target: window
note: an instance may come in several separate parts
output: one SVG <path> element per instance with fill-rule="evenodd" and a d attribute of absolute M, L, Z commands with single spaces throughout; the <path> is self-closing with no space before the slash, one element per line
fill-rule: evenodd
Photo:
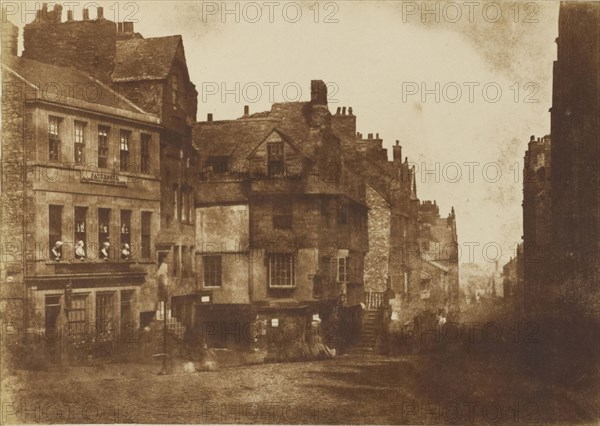
<path fill-rule="evenodd" d="M 78 121 L 75 121 L 74 126 L 74 162 L 78 164 L 83 164 L 84 160 L 85 136 L 85 131 L 86 123 Z"/>
<path fill-rule="evenodd" d="M 129 169 L 130 140 L 131 132 L 124 130 L 120 130 L 120 170 L 124 171 Z"/>
<path fill-rule="evenodd" d="M 340 224 L 347 224 L 348 222 L 348 208 L 347 204 L 342 202 L 342 203 L 338 204 L 337 219 L 337 223 Z"/>
<path fill-rule="evenodd" d="M 272 215 L 274 229 L 292 229 L 293 213 L 293 201 L 286 202 L 278 201 L 274 201 L 272 206 L 273 208 L 273 217 Z"/>
<path fill-rule="evenodd" d="M 61 295 L 45 295 L 45 332 L 47 337 L 56 337 L 59 330 L 57 330 L 57 321 L 60 313 L 61 307 Z"/>
<path fill-rule="evenodd" d="M 182 275 L 184 277 L 190 277 L 193 275 L 192 266 L 192 258 L 191 254 L 192 252 L 191 247 L 187 246 L 183 246 L 182 249 L 182 264 L 183 262 Z"/>
<path fill-rule="evenodd" d="M 107 333 L 113 331 L 114 311 L 114 292 L 103 292 L 101 293 L 97 293 L 96 298 L 96 324 L 98 333 Z"/>
<path fill-rule="evenodd" d="M 150 145 L 151 137 L 149 134 L 145 134 L 141 133 L 141 155 L 140 172 L 145 173 L 149 173 L 150 159 Z"/>
<path fill-rule="evenodd" d="M 174 246 L 173 265 L 173 276 L 176 278 L 180 276 L 180 271 L 181 255 L 180 257 L 181 246 Z"/>
<path fill-rule="evenodd" d="M 51 252 L 56 242 L 62 240 L 62 206 L 50 205 L 49 208 L 49 240 L 48 240 L 50 252 Z M 49 254 L 54 257 L 52 253 Z"/>
<path fill-rule="evenodd" d="M 222 283 L 222 257 L 217 255 L 213 255 L 209 256 L 203 256 L 204 280 L 204 287 L 221 287 Z"/>
<path fill-rule="evenodd" d="M 98 243 L 101 247 L 104 242 L 106 242 L 109 240 L 110 232 L 110 209 L 100 208 L 98 210 Z"/>
<path fill-rule="evenodd" d="M 181 216 L 181 221 L 185 223 L 189 222 L 188 221 L 189 203 L 189 189 L 185 188 L 184 188 L 181 195 L 182 199 Z"/>
<path fill-rule="evenodd" d="M 337 264 L 336 259 L 328 256 L 322 257 L 321 268 L 324 277 L 328 281 L 335 281 L 337 278 Z"/>
<path fill-rule="evenodd" d="M 131 210 L 121 210 L 121 216 L 120 239 L 123 250 L 123 245 L 126 244 L 131 245 Z"/>
<path fill-rule="evenodd" d="M 188 194 L 188 209 L 189 207 L 188 217 L 189 223 L 194 223 L 194 216 L 195 200 L 194 193 L 192 189 L 191 188 Z"/>
<path fill-rule="evenodd" d="M 75 227 L 75 242 L 82 241 L 85 245 L 87 242 L 87 226 L 86 222 L 87 216 L 87 208 L 83 207 L 75 207 L 74 215 Z"/>
<path fill-rule="evenodd" d="M 179 189 L 177 185 L 174 185 L 173 190 L 173 210 L 174 220 L 178 220 L 180 216 L 179 213 Z"/>
<path fill-rule="evenodd" d="M 141 212 L 141 256 L 146 259 L 151 257 L 151 220 L 152 212 Z"/>
<path fill-rule="evenodd" d="M 134 320 L 133 304 L 134 290 L 122 290 L 121 293 L 120 320 L 121 332 L 123 336 L 127 338 L 132 337 L 136 327 Z"/>
<path fill-rule="evenodd" d="M 179 84 L 178 77 L 177 75 L 173 75 L 171 78 L 171 93 L 173 109 L 175 110 L 177 109 L 178 101 Z"/>
<path fill-rule="evenodd" d="M 71 298 L 71 308 L 67 310 L 68 328 L 70 335 L 78 335 L 85 336 L 87 323 L 88 295 L 86 294 L 73 294 Z"/>
<path fill-rule="evenodd" d="M 272 287 L 291 287 L 295 286 L 295 267 L 294 256 L 290 254 L 269 254 L 268 272 L 269 286 Z"/>
<path fill-rule="evenodd" d="M 61 118 L 52 116 L 49 116 L 49 161 L 58 161 L 60 158 L 60 128 Z"/>
<path fill-rule="evenodd" d="M 109 137 L 109 127 L 103 126 L 98 126 L 98 167 L 102 168 L 106 168 L 108 167 Z"/>
<path fill-rule="evenodd" d="M 347 282 L 349 281 L 350 259 L 351 258 L 345 257 L 340 257 L 342 258 L 338 258 L 338 277 L 337 281 L 340 282 Z"/>
<path fill-rule="evenodd" d="M 283 142 L 272 142 L 267 144 L 267 162 L 268 174 L 270 177 L 283 175 L 284 170 L 284 149 Z"/>
<path fill-rule="evenodd" d="M 226 156 L 211 156 L 208 161 L 213 173 L 220 174 L 227 173 L 229 170 L 229 158 Z"/>

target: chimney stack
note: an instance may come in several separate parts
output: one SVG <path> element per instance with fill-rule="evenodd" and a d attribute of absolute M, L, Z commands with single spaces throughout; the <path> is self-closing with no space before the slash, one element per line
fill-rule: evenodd
<path fill-rule="evenodd" d="M 207 116 L 207 122 L 212 122 L 213 120 L 213 115 L 212 113 L 208 113 Z"/>
<path fill-rule="evenodd" d="M 343 107 L 342 110 L 342 115 L 346 115 L 346 107 Z"/>
<path fill-rule="evenodd" d="M 311 102 L 314 104 L 323 105 L 327 105 L 327 87 L 325 83 L 321 80 L 311 80 Z"/>
<path fill-rule="evenodd" d="M 128 22 L 123 22 L 123 32 L 126 33 L 133 33 L 134 31 L 134 23 L 130 21 L 126 21 Z"/>
<path fill-rule="evenodd" d="M 376 133 L 376 139 L 379 139 L 379 133 Z"/>
<path fill-rule="evenodd" d="M 103 7 L 97 7 L 97 19 L 104 19 Z"/>
<path fill-rule="evenodd" d="M 373 134 L 372 133 L 368 133 L 368 139 L 371 140 L 373 136 Z"/>
<path fill-rule="evenodd" d="M 341 107 L 337 107 L 336 114 L 336 115 L 340 115 L 341 109 Z"/>
<path fill-rule="evenodd" d="M 401 163 L 402 159 L 402 146 L 399 145 L 399 140 L 396 140 L 396 144 L 393 147 L 393 161 L 399 163 Z"/>
<path fill-rule="evenodd" d="M 249 107 L 250 106 L 246 105 L 244 107 L 244 117 L 248 117 L 249 115 Z"/>
<path fill-rule="evenodd" d="M 89 20 L 89 9 L 85 8 L 83 10 L 83 20 L 85 21 Z"/>
<path fill-rule="evenodd" d="M 67 10 L 67 21 L 70 22 L 74 20 L 73 15 L 73 10 Z"/>
<path fill-rule="evenodd" d="M 348 115 L 353 115 L 353 109 L 354 108 L 350 107 L 348 109 Z"/>

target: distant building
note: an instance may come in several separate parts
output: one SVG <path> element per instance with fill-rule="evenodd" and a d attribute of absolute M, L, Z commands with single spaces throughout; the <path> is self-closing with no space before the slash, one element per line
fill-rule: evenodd
<path fill-rule="evenodd" d="M 552 228 L 552 205 L 550 180 L 551 170 L 551 139 L 549 135 L 540 138 L 531 137 L 524 159 L 523 204 L 523 252 L 524 284 L 524 297 L 529 301 L 539 301 L 548 290 L 547 285 L 549 277 L 545 268 L 552 256 L 551 248 Z"/>
<path fill-rule="evenodd" d="M 523 296 L 524 274 L 524 269 L 523 244 L 519 244 L 517 247 L 517 254 L 513 257 L 503 266 L 502 277 L 502 281 L 505 304 L 513 307 L 514 310 L 520 312 L 523 308 Z"/>
<path fill-rule="evenodd" d="M 418 241 L 423 267 L 420 285 L 420 298 L 424 300 L 431 299 L 429 304 L 432 308 L 452 310 L 457 310 L 459 302 L 458 242 L 454 207 L 446 219 L 439 216 L 439 208 L 435 201 L 423 201 L 419 207 L 419 226 Z"/>

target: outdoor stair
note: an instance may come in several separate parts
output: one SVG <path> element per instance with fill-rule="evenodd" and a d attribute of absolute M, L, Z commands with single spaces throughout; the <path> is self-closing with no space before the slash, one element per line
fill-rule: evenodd
<path fill-rule="evenodd" d="M 383 317 L 383 313 L 382 309 L 369 309 L 364 311 L 363 316 L 361 335 L 355 347 L 350 351 L 353 353 L 377 353 L 377 344 Z"/>

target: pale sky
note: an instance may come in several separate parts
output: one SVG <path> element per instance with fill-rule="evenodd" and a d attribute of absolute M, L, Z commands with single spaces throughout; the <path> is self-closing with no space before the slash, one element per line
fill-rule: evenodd
<path fill-rule="evenodd" d="M 231 2 L 226 5 L 232 13 L 224 15 L 221 2 L 147 2 L 103 3 L 105 18 L 114 20 L 117 9 L 121 20 L 128 15 L 135 23 L 135 30 L 147 38 L 176 34 L 182 34 L 190 76 L 199 91 L 198 120 L 205 120 L 207 112 L 214 113 L 215 120 L 236 118 L 242 115 L 244 105 L 249 105 L 251 112 L 269 110 L 271 101 L 306 100 L 310 99 L 310 79 L 320 79 L 330 83 L 330 110 L 333 114 L 338 106 L 352 106 L 357 119 L 357 132 L 378 133 L 388 148 L 398 139 L 406 156 L 417 165 L 418 196 L 422 200 L 437 200 L 443 217 L 455 206 L 462 263 L 472 261 L 488 266 L 481 248 L 488 243 L 487 259 L 497 258 L 495 244 L 502 249 L 501 265 L 508 260 L 522 234 L 522 163 L 529 135 L 540 137 L 550 132 L 552 63 L 555 59 L 559 1 L 532 3 L 482 1 L 470 2 L 375 1 L 299 2 Z M 21 26 L 34 17 L 30 14 L 25 20 L 22 15 L 10 19 Z M 81 19 L 82 2 L 75 6 L 75 19 Z M 469 246 L 476 243 L 473 259 L 469 259 Z M 223 85 L 231 92 L 222 100 Z M 95 18 L 96 12 L 91 7 L 90 18 Z M 423 102 L 422 89 L 429 90 Z M 424 165 L 431 173 L 423 173 Z M 426 15 L 425 5 L 432 13 Z"/>

